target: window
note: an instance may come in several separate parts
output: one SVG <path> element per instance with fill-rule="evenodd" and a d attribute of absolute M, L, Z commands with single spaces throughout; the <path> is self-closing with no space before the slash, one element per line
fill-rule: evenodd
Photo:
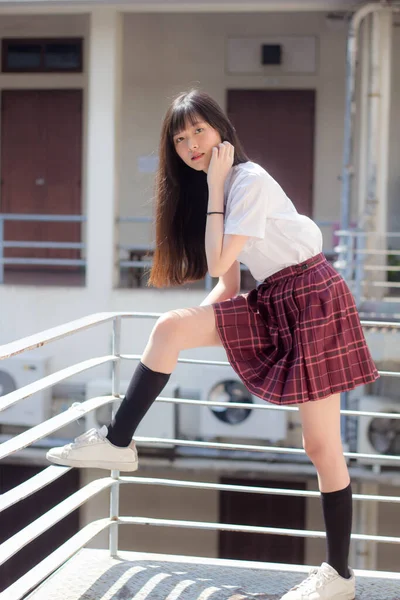
<path fill-rule="evenodd" d="M 48 72 L 82 72 L 83 68 L 83 41 L 81 38 L 69 39 L 16 39 L 4 38 L 2 42 L 2 71 L 10 73 L 33 72 L 39 73 Z"/>

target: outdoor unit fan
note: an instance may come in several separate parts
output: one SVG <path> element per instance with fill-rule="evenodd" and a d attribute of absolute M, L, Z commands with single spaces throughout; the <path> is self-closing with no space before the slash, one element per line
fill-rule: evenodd
<path fill-rule="evenodd" d="M 48 369 L 48 358 L 31 358 L 25 354 L 23 355 L 14 357 L 5 360 L 0 363 L 0 397 L 4 396 L 36 381 L 47 375 Z M 0 411 L 0 424 L 6 425 L 25 426 L 33 426 L 42 423 L 50 417 L 51 405 L 51 393 L 49 389 L 46 389 L 20 401 L 5 410 Z"/>
<path fill-rule="evenodd" d="M 275 442 L 286 438 L 287 429 L 286 424 L 286 412 L 277 410 L 255 410 L 254 406 L 258 404 L 265 406 L 266 402 L 249 391 L 231 367 L 211 366 L 207 365 L 201 369 L 198 382 L 192 381 L 192 385 L 198 383 L 200 399 L 210 402 L 222 402 L 225 406 L 202 406 L 198 412 L 193 411 L 190 428 L 185 429 L 188 419 L 183 420 L 183 432 L 186 437 L 196 437 L 206 439 L 219 437 L 243 439 L 259 439 L 265 441 Z M 231 408 L 230 403 L 242 403 L 249 406 L 241 408 Z"/>
<path fill-rule="evenodd" d="M 400 456 L 400 419 L 383 418 L 373 417 L 364 417 L 358 416 L 358 453 L 364 453 Z M 397 401 L 389 398 L 382 398 L 378 396 L 363 396 L 359 402 L 359 409 L 363 411 L 400 414 L 400 400 Z M 357 460 L 363 464 L 378 464 L 384 466 L 396 466 L 400 467 L 400 461 L 380 460 L 370 460 L 363 458 Z"/>
<path fill-rule="evenodd" d="M 216 384 L 210 391 L 208 397 L 209 402 L 221 402 L 226 403 L 226 407 L 213 406 L 209 407 L 211 411 L 220 422 L 232 425 L 237 425 L 242 423 L 248 418 L 251 413 L 251 408 L 230 408 L 229 404 L 233 402 L 240 403 L 253 404 L 252 396 L 243 383 L 237 380 L 227 379 Z"/>

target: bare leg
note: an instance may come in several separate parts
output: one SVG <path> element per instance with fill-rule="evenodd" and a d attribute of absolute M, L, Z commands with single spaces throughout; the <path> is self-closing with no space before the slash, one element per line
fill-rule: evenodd
<path fill-rule="evenodd" d="M 164 388 L 169 379 L 171 373 L 175 367 L 181 350 L 203 346 L 212 346 L 221 345 L 215 324 L 214 312 L 212 306 L 207 306 L 171 311 L 159 318 L 153 330 L 141 360 L 134 373 L 124 398 L 112 422 L 108 428 L 107 438 L 113 445 L 122 447 L 128 446 L 139 424 L 151 406 Z"/>
<path fill-rule="evenodd" d="M 326 562 L 336 570 L 340 576 L 345 578 L 349 577 L 348 560 L 352 521 L 352 494 L 349 475 L 343 452 L 340 431 L 340 395 L 336 394 L 328 398 L 313 402 L 308 402 L 299 406 L 302 421 L 304 448 L 317 470 L 327 537 L 327 555 Z"/>
<path fill-rule="evenodd" d="M 303 431 L 303 444 L 307 454 L 317 470 L 320 492 L 331 492 L 342 489 L 349 484 L 350 479 L 343 452 L 340 431 L 340 393 L 328 398 L 299 405 Z"/>
<path fill-rule="evenodd" d="M 154 327 L 142 356 L 142 363 L 154 371 L 165 373 L 171 373 L 175 368 L 180 350 L 208 346 L 217 346 L 222 345 L 216 328 L 213 305 L 181 309 L 170 311 L 161 316 Z"/>

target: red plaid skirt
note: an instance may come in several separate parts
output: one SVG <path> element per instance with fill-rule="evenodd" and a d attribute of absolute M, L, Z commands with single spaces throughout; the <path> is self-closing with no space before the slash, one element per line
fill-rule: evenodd
<path fill-rule="evenodd" d="M 350 390 L 357 386 L 373 382 L 379 375 L 366 343 L 353 297 L 346 283 L 321 253 L 308 260 L 275 273 L 248 293 L 214 304 L 214 309 L 217 329 L 231 365 L 251 393 L 275 404 L 296 404 L 325 398 L 336 393 Z"/>

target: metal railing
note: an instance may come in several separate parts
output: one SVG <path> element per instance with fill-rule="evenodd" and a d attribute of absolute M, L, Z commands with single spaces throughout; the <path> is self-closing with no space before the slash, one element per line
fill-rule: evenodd
<path fill-rule="evenodd" d="M 374 298 L 373 289 L 377 291 L 376 296 L 381 297 L 390 289 L 400 288 L 400 232 L 377 233 L 355 228 L 347 230 L 339 230 L 335 233 L 339 236 L 339 244 L 335 248 L 339 258 L 334 262 L 334 266 L 340 271 L 353 292 L 358 307 L 362 300 Z M 389 248 L 392 240 L 397 243 L 397 248 Z M 392 259 L 393 264 L 389 264 Z"/>
<path fill-rule="evenodd" d="M 331 243 L 333 240 L 337 223 L 330 220 L 319 220 L 315 222 L 321 229 L 323 233 L 324 243 L 324 252 L 328 252 L 329 254 L 333 254 Z M 154 250 L 154 246 L 150 244 L 118 244 L 118 250 L 126 253 L 137 254 L 138 251 L 143 254 L 148 253 L 151 255 Z M 120 257 L 119 262 L 119 266 L 121 270 L 136 268 L 142 270 L 150 268 L 152 264 L 152 258 L 145 260 L 129 260 Z M 144 216 L 140 217 L 126 216 L 128 217 L 119 217 L 117 221 L 119 224 L 142 223 L 151 223 L 153 218 Z M 213 278 L 207 273 L 204 280 L 204 289 L 209 292 L 213 286 Z M 242 272 L 248 272 L 249 270 L 245 265 L 241 264 L 240 268 Z"/>
<path fill-rule="evenodd" d="M 75 222 L 82 223 L 86 221 L 86 217 L 82 215 L 50 215 L 28 214 L 8 214 L 0 213 L 0 284 L 4 283 L 4 265 L 25 265 L 52 266 L 86 266 L 86 259 L 51 258 L 5 257 L 4 250 L 8 248 L 53 249 L 72 250 L 70 249 L 85 250 L 85 244 L 80 242 L 57 242 L 47 241 L 43 242 L 33 241 L 19 241 L 15 240 L 9 241 L 4 241 L 4 222 L 56 222 L 71 223 Z"/>
<path fill-rule="evenodd" d="M 140 517 L 120 517 L 119 512 L 119 484 L 174 486 L 185 488 L 207 489 L 311 497 L 319 496 L 319 492 L 163 479 L 120 476 L 119 471 L 111 471 L 110 476 L 93 481 L 74 493 L 0 545 L 0 564 L 3 564 L 29 543 L 73 511 L 102 491 L 110 489 L 110 517 L 91 522 L 0 594 L 0 600 L 19 600 L 60 566 L 100 532 L 109 529 L 109 554 L 116 556 L 118 549 L 118 524 L 129 524 L 231 531 L 298 536 L 306 538 L 324 538 L 325 532 L 302 530 Z M 112 351 L 110 355 L 96 357 L 76 364 L 47 376 L 34 383 L 0 397 L 0 412 L 37 392 L 51 387 L 61 381 L 99 365 L 112 364 L 111 396 L 92 398 L 65 411 L 0 444 L 0 460 L 35 443 L 100 406 L 114 402 L 120 398 L 120 366 L 122 360 L 139 360 L 141 355 L 126 355 L 121 353 L 121 328 L 123 318 L 152 319 L 160 317 L 160 313 L 127 313 L 101 313 L 82 318 L 5 345 L 0 346 L 0 360 L 16 355 L 104 323 L 112 322 Z M 0 497 L 0 512 L 36 492 L 68 472 L 71 468 L 52 465 Z M 169 443 L 173 445 L 223 449 L 233 452 L 240 450 L 256 453 L 275 452 L 290 454 L 305 454 L 304 449 L 248 444 L 219 443 L 174 439 L 135 437 L 136 441 L 151 443 Z M 359 458 L 393 464 L 400 466 L 400 456 L 350 452 L 345 452 L 345 456 L 352 459 Z M 156 401 L 161 402 L 207 406 L 226 407 L 226 403 L 160 396 Z M 355 533 L 351 539 L 364 542 L 400 544 L 400 537 L 371 535 Z M 342 414 L 365 417 L 400 419 L 400 414 L 367 411 L 341 410 Z M 362 494 L 354 494 L 355 501 L 400 503 L 400 497 Z M 363 326 L 367 328 L 400 330 L 400 323 L 363 321 Z M 272 410 L 297 411 L 296 407 L 265 404 L 252 404 L 252 410 Z M 178 359 L 180 363 L 200 365 L 230 365 L 225 361 Z M 230 408 L 249 408 L 249 403 L 230 403 Z M 380 371 L 381 376 L 400 376 L 398 372 Z"/>
<path fill-rule="evenodd" d="M 38 249 L 71 250 L 85 250 L 86 246 L 83 242 L 30 241 L 4 240 L 4 228 L 5 222 L 58 222 L 71 223 L 76 222 L 83 223 L 88 219 L 83 215 L 49 215 L 27 214 L 11 214 L 0 213 L 0 284 L 4 283 L 4 269 L 6 265 L 73 266 L 86 267 L 87 259 L 49 258 L 5 257 L 5 249 Z M 150 244 L 134 244 L 118 243 L 117 248 L 120 273 L 129 269 L 138 269 L 143 272 L 151 267 L 152 263 L 151 255 L 154 250 L 154 246 Z M 334 233 L 335 223 L 331 221 L 319 221 L 317 223 L 325 234 L 326 248 L 330 248 Z M 128 216 L 126 217 L 118 217 L 117 222 L 121 224 L 141 223 L 152 223 L 152 218 L 147 216 L 139 217 Z M 213 279 L 207 272 L 204 282 L 204 289 L 209 292 L 213 286 Z M 140 260 L 127 259 L 120 255 L 124 253 L 133 254 L 141 254 Z M 248 268 L 242 264 L 241 271 L 248 272 Z M 150 259 L 146 259 L 146 254 L 150 254 Z"/>

